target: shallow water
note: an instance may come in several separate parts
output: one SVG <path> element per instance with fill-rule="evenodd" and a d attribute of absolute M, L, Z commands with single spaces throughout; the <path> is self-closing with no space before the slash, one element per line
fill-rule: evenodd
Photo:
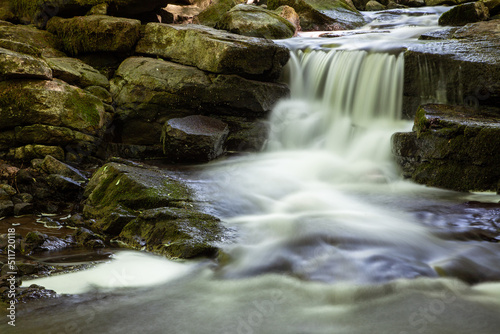
<path fill-rule="evenodd" d="M 19 324 L 11 333 L 350 333 L 436 333 L 497 333 L 500 326 L 500 246 L 499 195 L 486 193 L 468 194 L 429 188 L 401 180 L 391 158 L 389 138 L 393 132 L 411 129 L 411 123 L 399 120 L 401 66 L 402 58 L 398 53 L 374 54 L 367 51 L 368 39 L 379 52 L 380 36 L 370 35 L 337 39 L 334 43 L 347 45 L 328 54 L 321 51 L 300 51 L 306 44 L 321 49 L 334 39 L 302 37 L 286 42 L 294 50 L 295 62 L 289 63 L 292 99 L 279 103 L 270 119 L 271 134 L 265 151 L 212 163 L 196 175 L 190 174 L 201 198 L 210 199 L 213 212 L 238 231 L 237 243 L 223 247 L 227 259 L 222 265 L 211 261 L 191 262 L 174 262 L 141 252 L 118 252 L 114 260 L 88 271 L 24 283 L 37 283 L 69 295 L 28 305 L 18 314 Z M 393 50 L 415 40 L 420 30 L 429 29 L 422 13 L 430 9 L 418 9 L 419 14 L 396 18 L 397 24 L 385 20 L 394 14 L 380 13 L 367 29 L 391 28 L 409 36 L 390 43 Z M 408 28 L 418 20 L 424 28 Z"/>

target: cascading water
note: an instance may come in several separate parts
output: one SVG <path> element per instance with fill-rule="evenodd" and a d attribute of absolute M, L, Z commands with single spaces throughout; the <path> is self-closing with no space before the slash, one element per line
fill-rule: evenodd
<path fill-rule="evenodd" d="M 411 128 L 411 122 L 398 120 L 401 109 L 403 54 L 393 47 L 389 53 L 367 51 L 368 38 L 358 37 L 336 49 L 292 47 L 292 58 L 288 66 L 291 91 L 291 98 L 278 104 L 271 115 L 269 140 L 263 152 L 215 163 L 202 175 L 212 187 L 205 189 L 217 212 L 228 225 L 235 226 L 239 234 L 238 242 L 223 247 L 224 256 L 215 269 L 209 264 L 172 263 L 154 264 L 172 275 L 163 285 L 140 289 L 136 283 L 119 285 L 124 289 L 109 293 L 107 284 L 96 287 L 98 292 L 61 298 L 19 316 L 20 328 L 15 333 L 222 333 L 226 334 L 331 333 L 339 334 L 384 333 L 397 334 L 420 333 L 444 334 L 470 333 L 495 334 L 500 326 L 500 284 L 484 283 L 472 287 L 466 284 L 499 279 L 500 248 L 498 244 L 471 240 L 464 242 L 452 238 L 461 220 L 470 221 L 467 211 L 457 212 L 457 203 L 464 202 L 467 195 L 427 188 L 399 180 L 391 159 L 389 139 L 393 132 Z M 110 276 L 128 280 L 135 275 L 115 267 Z M 398 35 L 416 36 L 424 29 L 403 27 Z M 372 34 L 379 52 L 381 44 L 379 38 L 392 34 Z M 61 292 L 59 283 L 52 286 L 50 278 L 42 283 Z M 312 38 L 298 44 L 319 43 Z M 452 224 L 447 216 L 451 211 L 454 215 Z M 405 21 L 415 25 L 415 18 Z M 416 216 L 415 207 L 422 211 Z"/>

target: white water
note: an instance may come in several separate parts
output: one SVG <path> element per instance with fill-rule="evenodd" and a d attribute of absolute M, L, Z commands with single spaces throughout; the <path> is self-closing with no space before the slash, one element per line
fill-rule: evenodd
<path fill-rule="evenodd" d="M 433 221 L 450 221 L 440 212 L 473 197 L 495 202 L 499 197 L 486 194 L 475 196 L 427 188 L 400 180 L 390 154 L 390 137 L 393 132 L 411 129 L 411 123 L 399 121 L 403 56 L 394 54 L 369 53 L 364 47 L 359 51 L 337 50 L 327 53 L 320 51 L 294 51 L 290 65 L 292 99 L 279 103 L 270 119 L 271 133 L 266 151 L 214 164 L 206 173 L 208 179 L 215 184 L 211 197 L 227 224 L 237 226 L 240 236 L 238 242 L 225 248 L 228 262 L 213 269 L 205 267 L 193 272 L 192 266 L 168 262 L 135 267 L 134 272 L 155 268 L 145 276 L 166 279 L 163 285 L 124 294 L 113 294 L 88 302 L 70 298 L 61 300 L 62 308 L 36 310 L 36 323 L 24 323 L 25 333 L 35 330 L 40 333 L 216 333 L 328 333 L 343 334 L 370 333 L 495 334 L 500 326 L 500 283 L 488 283 L 470 286 L 454 277 L 472 277 L 480 281 L 499 280 L 500 248 L 498 244 L 475 241 L 464 242 L 441 239 L 411 212 L 418 207 Z M 449 271 L 450 277 L 441 279 L 435 269 Z M 105 289 L 110 287 L 100 279 L 89 281 Z M 111 263 L 101 267 L 105 274 L 107 269 L 122 270 Z M 438 214 L 425 208 L 438 205 Z M 64 292 L 58 282 L 53 289 Z M 146 255 L 137 255 L 145 260 L 150 258 Z M 44 285 L 57 278 L 49 278 Z M 377 36 L 375 45 L 381 45 Z"/>

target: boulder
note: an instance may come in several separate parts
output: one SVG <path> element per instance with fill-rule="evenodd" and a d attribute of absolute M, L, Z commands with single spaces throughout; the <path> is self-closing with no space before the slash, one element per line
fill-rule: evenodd
<path fill-rule="evenodd" d="M 93 136 L 74 130 L 64 127 L 41 124 L 33 124 L 35 125 L 20 126 L 16 127 L 14 133 L 15 135 L 12 142 L 12 146 L 31 144 L 56 145 L 65 146 L 71 144 L 86 142 L 91 143 L 97 142 L 97 138 Z"/>
<path fill-rule="evenodd" d="M 374 0 L 371 0 L 367 2 L 365 6 L 365 10 L 370 11 L 379 11 L 384 10 L 387 8 L 384 5 Z"/>
<path fill-rule="evenodd" d="M 300 17 L 292 7 L 288 6 L 284 5 L 286 6 L 281 6 L 274 10 L 275 13 L 284 18 L 291 23 L 294 27 L 295 31 L 293 32 L 295 36 L 297 32 L 301 30 L 300 21 Z"/>
<path fill-rule="evenodd" d="M 490 16 L 491 17 L 492 17 L 500 13 L 500 0 L 479 0 L 484 3 L 488 9 Z"/>
<path fill-rule="evenodd" d="M 143 36 L 137 45 L 136 52 L 152 56 L 157 56 L 186 65 L 194 66 L 202 70 L 214 73 L 235 74 L 251 78 L 257 78 L 261 80 L 273 80 L 279 77 L 283 67 L 289 59 L 289 53 L 287 49 L 268 40 L 232 34 L 200 25 L 169 25 L 157 23 L 148 23 L 145 28 Z"/>
<path fill-rule="evenodd" d="M 178 64 L 158 59 L 139 57 L 131 57 L 124 61 L 117 71 L 116 76 L 111 82 L 111 90 L 116 106 L 116 131 L 120 133 L 119 142 L 134 145 L 149 145 L 160 144 L 160 137 L 164 123 L 168 119 L 196 114 L 211 115 L 221 118 L 228 116 L 237 117 L 243 121 L 265 117 L 279 99 L 288 95 L 288 88 L 283 84 L 253 81 L 234 75 L 216 75 L 208 74 L 193 67 Z"/>
<path fill-rule="evenodd" d="M 193 18 L 193 23 L 198 24 L 204 25 L 210 27 L 215 27 L 215 26 L 226 12 L 227 12 L 233 7 L 239 4 L 242 4 L 246 2 L 245 0 L 215 0 L 205 9 Z"/>
<path fill-rule="evenodd" d="M 58 146 L 36 145 L 30 145 L 32 144 L 24 146 L 10 149 L 7 155 L 8 160 L 15 160 L 24 162 L 28 162 L 34 159 L 42 159 L 49 155 L 54 157 L 59 160 L 64 160 L 65 156 L 65 152 L 62 148 Z"/>
<path fill-rule="evenodd" d="M 83 16 L 66 19 L 58 17 L 52 18 L 47 24 L 47 30 L 57 36 L 61 41 L 63 50 L 72 55 L 77 55 L 82 53 L 99 52 L 112 52 L 127 53 L 132 51 L 140 36 L 141 22 L 138 20 L 114 17 L 102 15 L 92 15 L 88 16 Z"/>
<path fill-rule="evenodd" d="M 157 208 L 142 211 L 138 217 L 127 224 L 123 229 L 119 236 L 114 240 L 136 249 L 143 249 L 166 256 L 170 258 L 191 258 L 203 256 L 208 257 L 214 257 L 217 255 L 218 247 L 224 241 L 227 230 L 218 219 L 212 216 L 183 208 Z"/>
<path fill-rule="evenodd" d="M 104 108 L 102 102 L 95 96 L 59 80 L 48 81 L 40 80 L 35 81 L 29 80 L 16 80 L 18 81 L 0 82 L 0 120 L 1 118 L 0 129 L 7 129 L 30 124 L 43 124 L 64 127 L 91 135 L 95 135 L 100 132 L 104 122 Z"/>
<path fill-rule="evenodd" d="M 142 210 L 163 207 L 185 207 L 190 201 L 190 192 L 186 187 L 163 172 L 159 170 L 143 168 L 116 163 L 108 163 L 94 173 L 85 190 L 84 195 L 86 199 L 83 211 L 85 219 L 93 219 L 92 229 L 101 232 L 116 236 L 120 233 L 125 225 L 137 217 Z"/>
<path fill-rule="evenodd" d="M 225 13 L 216 25 L 215 28 L 229 31 L 229 32 L 241 35 L 271 39 L 281 39 L 293 37 L 295 33 L 295 27 L 288 21 L 284 18 L 273 12 L 260 7 L 240 4 Z"/>
<path fill-rule="evenodd" d="M 214 159 L 221 155 L 224 151 L 224 143 L 228 135 L 229 131 L 228 125 L 220 120 L 200 115 L 193 115 L 182 118 L 175 118 L 168 120 L 165 124 L 163 129 L 162 138 L 164 153 L 170 161 L 179 162 L 206 162 Z"/>
<path fill-rule="evenodd" d="M 46 58 L 55 57 L 65 57 L 64 53 L 58 50 L 58 42 L 56 37 L 52 34 L 46 31 L 40 30 L 30 26 L 16 25 L 5 25 L 0 27 L 0 40 L 4 41 L 3 43 L 10 41 L 10 45 L 16 44 L 23 49 L 13 49 L 9 47 L 3 46 L 14 51 L 29 54 L 33 56 L 37 56 L 40 55 Z M 37 54 L 33 54 L 23 51 L 28 48 L 36 50 Z M 19 46 L 19 43 L 26 45 L 24 46 Z"/>
<path fill-rule="evenodd" d="M 52 70 L 54 77 L 62 80 L 72 85 L 75 85 L 84 88 L 90 86 L 100 86 L 109 90 L 109 82 L 107 78 L 94 68 L 75 58 L 65 57 L 56 57 L 47 59 L 48 64 Z"/>
<path fill-rule="evenodd" d="M 42 162 L 39 167 L 43 171 L 48 174 L 56 174 L 76 181 L 80 181 L 84 182 L 88 179 L 79 171 L 77 169 L 66 164 L 49 155 L 47 155 Z"/>
<path fill-rule="evenodd" d="M 52 80 L 52 72 L 50 68 L 44 60 L 28 55 L 5 49 L 0 47 L 0 81 L 11 79 L 39 79 Z"/>
<path fill-rule="evenodd" d="M 5 21 L 13 21 L 15 17 L 13 11 L 12 13 L 11 4 L 11 0 L 0 0 L 0 20 Z"/>
<path fill-rule="evenodd" d="M 292 7 L 296 11 L 300 18 L 300 24 L 303 31 L 320 31 L 343 30 L 352 29 L 364 25 L 365 22 L 360 13 L 356 13 L 349 5 L 342 1 L 335 1 L 331 7 L 323 13 L 313 7 L 304 0 L 268 0 L 268 9 L 274 10 L 285 5 Z M 322 5 L 322 6 L 317 8 L 327 8 Z M 350 20 L 354 18 L 354 22 Z"/>
<path fill-rule="evenodd" d="M 459 191 L 496 191 L 500 177 L 500 113 L 497 108 L 494 112 L 486 110 L 481 111 L 466 107 L 430 104 L 422 106 L 418 109 L 413 132 L 394 134 L 392 138 L 393 153 L 402 169 L 404 176 L 418 183 Z"/>
<path fill-rule="evenodd" d="M 498 52 L 500 45 L 500 22 L 496 20 L 468 24 L 454 31 L 444 28 L 442 37 L 437 31 L 433 34 L 438 34 L 436 41 L 428 40 L 425 45 L 411 45 L 405 55 L 403 112 L 407 117 L 412 118 L 419 105 L 423 103 L 437 103 L 470 105 L 475 107 L 490 106 L 498 106 L 500 102 L 500 56 Z M 432 35 L 427 35 L 424 39 L 433 39 Z M 452 36 L 448 39 L 443 39 L 443 37 Z"/>
<path fill-rule="evenodd" d="M 368 23 L 365 18 L 356 8 L 353 4 L 343 0 L 305 0 L 306 3 L 310 5 L 313 9 L 317 10 L 322 13 L 335 20 L 337 23 L 342 25 L 346 29 L 354 29 L 358 27 L 362 26 Z"/>
<path fill-rule="evenodd" d="M 472 23 L 486 20 L 490 17 L 488 7 L 482 2 L 475 2 L 473 3 L 468 3 L 456 6 L 441 15 L 439 19 L 439 25 L 462 26 L 468 23 Z"/>
<path fill-rule="evenodd" d="M 39 49 L 25 43 L 6 39 L 0 39 L 0 48 L 8 49 L 9 50 L 28 55 L 38 58 L 41 56 L 41 52 Z"/>

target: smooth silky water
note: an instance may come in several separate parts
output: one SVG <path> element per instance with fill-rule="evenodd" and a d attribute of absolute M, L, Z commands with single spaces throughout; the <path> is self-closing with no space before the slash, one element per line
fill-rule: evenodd
<path fill-rule="evenodd" d="M 362 30 L 371 33 L 334 38 L 320 38 L 310 34 L 281 42 L 292 50 L 286 73 L 291 89 L 291 98 L 278 103 L 269 119 L 270 135 L 263 152 L 232 158 L 206 166 L 198 177 L 200 196 L 210 200 L 213 212 L 238 231 L 237 242 L 222 247 L 224 253 L 219 264 L 208 261 L 181 263 L 138 252 L 117 252 L 115 260 L 87 271 L 31 281 L 66 295 L 56 299 L 32 303 L 18 314 L 18 324 L 11 333 L 285 333 L 327 333 L 338 334 L 377 333 L 397 334 L 414 333 L 452 334 L 462 333 L 495 334 L 500 332 L 500 282 L 500 245 L 482 240 L 489 232 L 493 241 L 498 241 L 499 206 L 475 203 L 498 203 L 499 197 L 493 194 L 466 194 L 424 187 L 400 179 L 390 153 L 390 136 L 396 131 L 410 131 L 412 123 L 400 119 L 404 57 L 400 49 L 409 43 L 419 43 L 416 39 L 422 32 L 432 30 L 443 8 L 409 10 L 407 14 L 369 13 L 374 21 Z M 471 238 L 472 224 L 481 231 L 480 237 Z"/>

